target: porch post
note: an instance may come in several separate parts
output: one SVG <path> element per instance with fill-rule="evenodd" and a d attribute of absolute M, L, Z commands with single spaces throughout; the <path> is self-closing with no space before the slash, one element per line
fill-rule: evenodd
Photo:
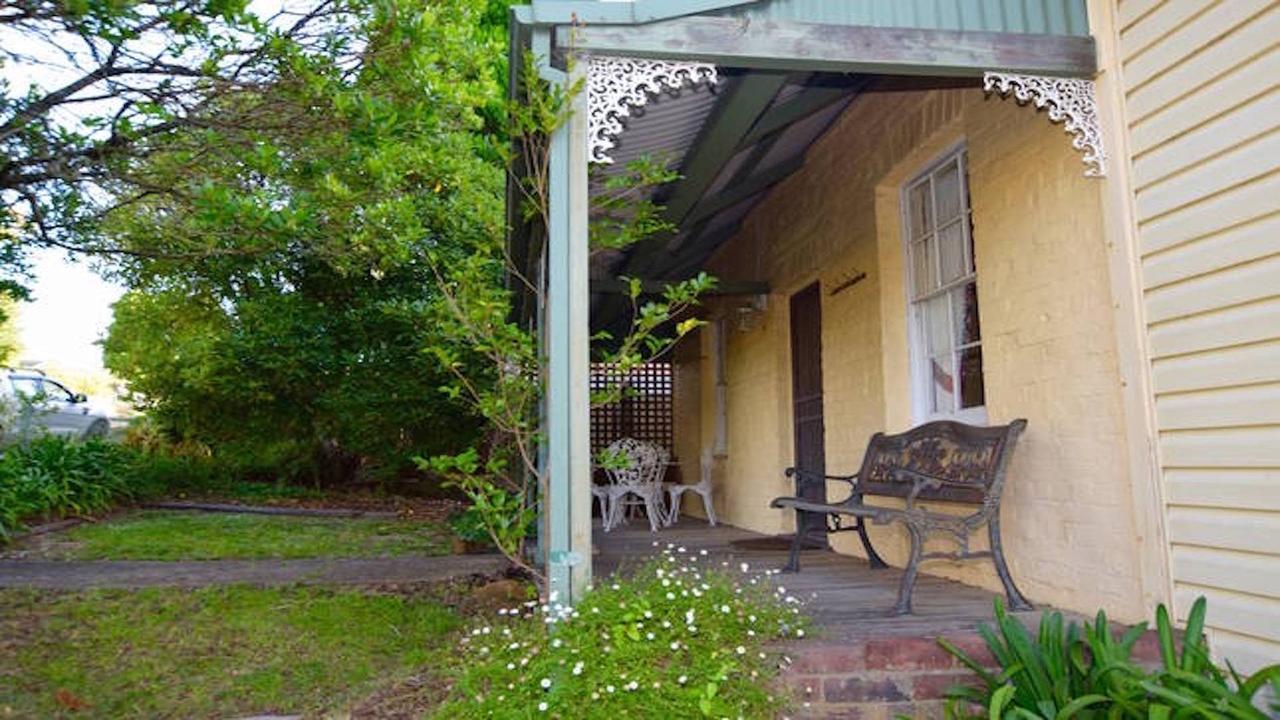
<path fill-rule="evenodd" d="M 557 602 L 573 604 L 580 599 L 591 581 L 591 472 L 589 442 L 589 348 L 587 114 L 585 92 L 578 92 L 572 101 L 571 116 L 550 138 L 547 319 L 548 377 L 546 399 L 547 416 L 548 484 L 544 506 L 548 529 L 546 564 L 550 592 Z M 547 72 L 548 79 L 573 87 L 582 76 L 583 68 L 573 63 L 568 73 Z"/>

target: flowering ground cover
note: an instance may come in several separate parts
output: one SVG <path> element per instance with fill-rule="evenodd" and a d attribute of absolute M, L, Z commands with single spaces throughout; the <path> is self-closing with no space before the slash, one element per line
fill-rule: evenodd
<path fill-rule="evenodd" d="M 783 658 L 769 647 L 774 640 L 803 637 L 807 624 L 800 604 L 773 575 L 672 546 L 628 576 L 606 580 L 574 608 L 525 600 L 532 586 L 514 577 L 469 576 L 445 583 L 416 586 L 262 588 L 243 586 L 66 592 L 0 589 L 0 717 L 225 718 L 266 713 L 365 720 L 489 718 L 745 718 L 759 720 L 785 715 L 789 701 L 774 677 Z"/>
<path fill-rule="evenodd" d="M 576 608 L 534 603 L 504 609 L 465 632 L 458 645 L 462 660 L 450 700 L 433 716 L 440 719 L 469 718 L 775 718 L 786 709 L 788 699 L 772 681 L 783 658 L 766 648 L 771 641 L 804 636 L 806 623 L 799 601 L 773 580 L 773 571 L 755 572 L 747 565 L 732 566 L 684 548 L 668 547 L 629 578 L 597 586 Z"/>

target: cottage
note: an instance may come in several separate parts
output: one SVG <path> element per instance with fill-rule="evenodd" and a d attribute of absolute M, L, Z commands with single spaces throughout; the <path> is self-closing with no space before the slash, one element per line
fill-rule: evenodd
<path fill-rule="evenodd" d="M 689 483 L 705 454 L 720 523 L 766 535 L 793 534 L 796 516 L 769 503 L 794 490 L 783 469 L 795 465 L 832 474 L 856 472 L 869 437 L 942 418 L 987 425 L 1028 420 L 1011 463 L 1000 515 L 1009 567 L 1023 593 L 1035 604 L 1138 621 L 1161 601 L 1184 613 L 1196 595 L 1208 596 L 1213 649 L 1249 669 L 1280 659 L 1280 47 L 1280 6 L 1269 0 L 1191 3 L 1153 1 L 641 0 L 626 2 L 535 0 L 515 10 L 513 53 L 534 52 L 552 82 L 586 81 L 572 118 L 551 140 L 552 219 L 543 251 L 531 254 L 527 227 L 513 221 L 512 252 L 546 282 L 547 302 L 534 313 L 545 330 L 549 360 L 546 553 L 553 587 L 572 599 L 591 581 L 592 533 L 588 333 L 626 321 L 616 279 L 623 275 L 659 285 L 704 271 L 720 279 L 719 292 L 703 304 L 704 328 L 683 340 L 670 361 L 671 449 Z M 590 164 L 605 175 L 641 155 L 662 159 L 681 176 L 655 196 L 678 231 L 616 253 L 589 258 Z M 923 571 L 998 593 L 1002 584 L 990 563 L 936 562 Z M 871 525 L 870 540 L 889 565 L 903 567 L 909 547 L 901 525 Z M 855 536 L 839 535 L 830 542 L 853 563 L 866 552 Z M 686 492 L 684 513 L 702 515 L 700 497 Z"/>

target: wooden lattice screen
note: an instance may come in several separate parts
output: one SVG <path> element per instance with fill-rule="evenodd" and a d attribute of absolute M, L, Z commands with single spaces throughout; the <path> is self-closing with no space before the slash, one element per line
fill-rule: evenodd
<path fill-rule="evenodd" d="M 618 438 L 630 437 L 659 444 L 673 452 L 673 376 L 671 363 L 651 362 L 633 369 L 628 377 L 610 364 L 594 363 L 591 370 L 591 387 L 593 392 L 623 385 L 626 389 L 621 400 L 608 405 L 593 407 L 591 414 L 592 457 Z"/>

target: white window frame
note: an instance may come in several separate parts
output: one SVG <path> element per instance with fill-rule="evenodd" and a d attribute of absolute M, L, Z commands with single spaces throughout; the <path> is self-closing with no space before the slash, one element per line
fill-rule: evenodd
<path fill-rule="evenodd" d="M 986 374 L 983 369 L 984 405 L 967 408 L 959 408 L 961 393 L 958 354 L 964 349 L 984 346 L 981 330 L 977 342 L 952 347 L 952 370 L 956 385 L 951 412 L 935 411 L 931 407 L 932 378 L 926 326 L 922 310 L 925 302 L 932 298 L 945 295 L 950 297 L 954 289 L 976 281 L 977 275 L 973 247 L 966 144 L 962 142 L 950 147 L 904 183 L 900 191 L 905 285 L 909 332 L 910 391 L 912 415 L 916 424 L 939 419 L 950 419 L 976 424 L 985 424 L 988 418 L 985 404 Z M 952 162 L 958 165 L 961 209 L 958 217 L 962 229 L 965 260 L 971 269 L 968 273 L 927 292 L 918 293 L 915 276 L 915 246 L 912 236 L 912 220 L 910 216 L 910 191 L 923 181 L 932 182 L 932 178 Z M 929 194 L 931 206 L 930 211 L 935 227 L 923 237 L 937 233 L 937 195 L 931 190 Z M 934 250 L 934 271 L 942 278 L 942 251 Z M 948 317 L 954 322 L 955 310 L 949 310 Z"/>

